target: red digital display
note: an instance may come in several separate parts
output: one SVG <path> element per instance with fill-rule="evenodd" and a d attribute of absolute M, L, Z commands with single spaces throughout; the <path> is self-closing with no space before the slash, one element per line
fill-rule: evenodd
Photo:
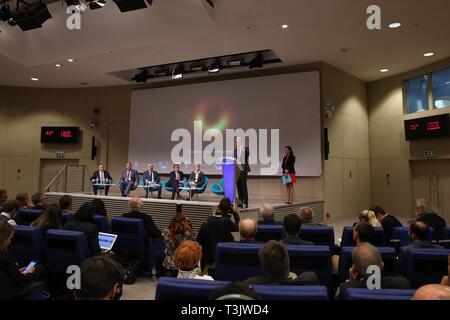
<path fill-rule="evenodd" d="M 41 143 L 79 143 L 79 138 L 80 132 L 79 127 L 41 127 Z"/>
<path fill-rule="evenodd" d="M 440 137 L 448 137 L 450 134 L 449 130 L 450 128 L 450 119 L 449 114 L 442 114 L 442 115 L 413 119 L 409 120 L 405 120 L 405 132 L 406 140 L 411 140 L 427 138 Z"/>

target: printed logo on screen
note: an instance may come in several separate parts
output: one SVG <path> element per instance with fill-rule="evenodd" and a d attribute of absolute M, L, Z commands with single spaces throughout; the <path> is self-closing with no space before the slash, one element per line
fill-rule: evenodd
<path fill-rule="evenodd" d="M 277 174 L 279 167 L 279 129 L 255 129 L 251 128 L 244 131 L 242 128 L 234 129 L 226 129 L 225 134 L 217 128 L 210 128 L 203 132 L 203 121 L 194 121 L 193 136 L 188 129 L 180 128 L 173 131 L 171 135 L 171 141 L 178 143 L 172 148 L 171 155 L 171 159 L 173 163 L 178 163 L 191 164 L 196 163 L 217 166 L 221 164 L 224 157 L 232 157 L 236 158 L 237 164 L 243 166 L 247 163 L 249 165 L 260 167 L 260 174 L 265 175 L 273 175 Z M 235 149 L 239 149 L 244 151 L 237 153 L 241 156 L 235 155 Z M 245 150 L 248 146 L 248 151 L 247 156 Z M 207 145 L 203 148 L 205 142 Z M 268 147 L 270 143 L 270 151 Z"/>

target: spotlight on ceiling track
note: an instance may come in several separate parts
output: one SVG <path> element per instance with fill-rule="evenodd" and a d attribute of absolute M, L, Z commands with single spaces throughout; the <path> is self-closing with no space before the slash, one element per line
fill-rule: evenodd
<path fill-rule="evenodd" d="M 0 20 L 1 20 L 5 22 L 11 19 L 11 15 L 10 8 L 8 4 L 3 4 L 0 8 Z"/>
<path fill-rule="evenodd" d="M 178 66 L 173 70 L 172 75 L 172 79 L 179 79 L 183 78 L 183 71 L 184 71 L 182 66 Z"/>
<path fill-rule="evenodd" d="M 146 2 L 148 2 L 149 6 L 151 6 L 153 1 L 154 0 L 145 0 L 147 1 L 141 0 L 113 0 L 116 4 L 121 12 L 125 12 L 148 8 L 147 7 Z"/>
<path fill-rule="evenodd" d="M 209 68 L 208 72 L 211 73 L 216 73 L 220 71 L 220 65 L 217 61 L 213 61 L 215 62 L 212 62 Z"/>
<path fill-rule="evenodd" d="M 47 5 L 41 2 L 36 3 L 26 7 L 25 10 L 19 12 L 14 18 L 15 23 L 24 31 L 26 31 L 42 27 L 42 24 L 52 17 L 47 7 Z"/>
<path fill-rule="evenodd" d="M 264 59 L 262 55 L 261 54 L 257 54 L 250 62 L 249 65 L 249 69 L 260 68 L 262 68 L 264 63 Z"/>
<path fill-rule="evenodd" d="M 231 67 L 237 67 L 242 66 L 243 62 L 244 61 L 240 58 L 241 59 L 233 59 L 228 61 L 228 66 Z"/>
<path fill-rule="evenodd" d="M 138 83 L 146 83 L 148 78 L 149 78 L 148 72 L 147 70 L 143 70 L 142 72 L 135 75 L 132 79 Z"/>
<path fill-rule="evenodd" d="M 215 0 L 206 0 L 211 7 L 214 7 Z"/>
<path fill-rule="evenodd" d="M 92 10 L 99 9 L 104 7 L 106 3 L 105 0 L 89 0 L 89 8 Z"/>

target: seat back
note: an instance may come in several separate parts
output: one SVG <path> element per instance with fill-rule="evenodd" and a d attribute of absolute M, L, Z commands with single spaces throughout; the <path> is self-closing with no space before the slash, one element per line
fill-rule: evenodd
<path fill-rule="evenodd" d="M 353 232 L 354 228 L 349 226 L 345 226 L 343 230 L 341 242 L 341 247 L 349 247 L 357 245 L 353 239 Z M 374 239 L 373 239 L 372 243 L 374 246 L 381 247 L 386 246 L 385 240 L 384 231 L 382 227 L 375 227 Z"/>
<path fill-rule="evenodd" d="M 326 245 L 330 247 L 330 248 L 334 248 L 335 241 L 334 232 L 334 228 L 330 226 L 303 226 L 300 230 L 299 235 L 301 239 L 312 242 L 317 245 Z"/>
<path fill-rule="evenodd" d="M 344 300 L 411 300 L 416 290 L 392 289 L 382 289 L 374 290 L 363 288 L 349 288 L 345 290 L 344 296 Z"/>
<path fill-rule="evenodd" d="M 417 288 L 425 284 L 434 283 L 440 283 L 443 276 L 448 274 L 448 256 L 450 253 L 450 249 L 428 248 L 410 248 L 405 255 L 406 276 L 410 281 L 413 288 Z"/>
<path fill-rule="evenodd" d="M 14 218 L 14 219 L 18 225 L 23 225 L 28 226 L 35 220 L 43 214 L 44 212 L 43 210 L 33 209 L 19 209 L 19 210 Z"/>
<path fill-rule="evenodd" d="M 69 212 L 62 212 L 61 218 L 61 222 L 63 226 L 69 221 L 73 220 L 74 218 L 74 214 L 73 214 Z"/>
<path fill-rule="evenodd" d="M 112 250 L 113 251 L 128 258 L 145 260 L 147 256 L 147 247 L 148 241 L 146 238 L 143 220 L 137 219 L 118 217 L 113 217 L 111 220 L 111 232 L 118 235 L 118 236 Z"/>
<path fill-rule="evenodd" d="M 398 265 L 397 254 L 395 249 L 391 247 L 376 247 L 379 251 L 384 264 L 384 268 L 382 272 L 382 276 L 394 276 L 398 275 Z M 339 278 L 341 283 L 347 280 L 349 276 L 349 268 L 353 265 L 352 256 L 352 251 L 354 247 L 343 247 L 341 249 L 339 263 Z"/>
<path fill-rule="evenodd" d="M 406 227 L 395 227 L 393 230 L 391 238 L 391 243 L 395 244 L 399 247 L 398 248 L 402 247 L 407 246 L 410 242 L 408 234 L 408 228 Z"/>
<path fill-rule="evenodd" d="M 257 225 L 257 232 L 255 240 L 261 242 L 266 242 L 270 240 L 276 240 L 278 241 L 284 238 L 284 232 L 283 225 Z"/>
<path fill-rule="evenodd" d="M 13 239 L 8 251 L 15 259 L 19 266 L 19 267 L 23 267 L 27 265 L 31 260 L 36 260 L 42 263 L 44 259 L 44 246 L 42 234 L 40 229 L 34 227 L 17 225 L 15 228 L 15 231 Z"/>
<path fill-rule="evenodd" d="M 288 245 L 288 249 L 290 261 L 290 271 L 295 273 L 298 275 L 303 272 L 310 271 L 315 272 L 319 279 L 320 285 L 330 287 L 332 278 L 331 263 L 331 251 L 329 246 Z"/>
<path fill-rule="evenodd" d="M 110 227 L 109 222 L 107 217 L 102 215 L 94 215 L 93 219 L 95 224 L 99 227 L 98 228 L 99 232 L 104 232 L 108 233 L 110 231 Z"/>
<path fill-rule="evenodd" d="M 213 281 L 190 279 L 182 279 L 166 277 L 160 277 L 156 289 L 155 300 L 208 300 L 213 290 L 218 287 L 225 285 L 227 282 L 219 281 Z"/>
<path fill-rule="evenodd" d="M 201 194 L 205 192 L 208 184 L 209 182 L 209 178 L 206 176 L 204 176 L 204 182 L 203 184 L 197 191 L 198 194 Z"/>
<path fill-rule="evenodd" d="M 324 286 L 294 286 L 286 285 L 288 286 L 274 285 L 253 285 L 253 287 L 260 298 L 264 300 L 329 300 L 327 288 Z"/>
<path fill-rule="evenodd" d="M 450 227 L 445 227 L 441 232 L 441 233 L 439 241 L 439 245 L 441 245 L 448 249 L 450 248 Z"/>

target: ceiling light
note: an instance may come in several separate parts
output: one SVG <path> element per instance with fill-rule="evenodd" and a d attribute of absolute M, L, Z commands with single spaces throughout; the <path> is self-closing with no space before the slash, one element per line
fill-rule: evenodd
<path fill-rule="evenodd" d="M 69 58 L 66 60 L 70 63 L 73 63 L 74 61 L 74 59 L 73 58 Z"/>
<path fill-rule="evenodd" d="M 121 12 L 125 12 L 148 8 L 144 0 L 113 0 Z M 147 0 L 147 1 L 151 7 L 153 0 Z"/>
<path fill-rule="evenodd" d="M 389 72 L 389 69 L 385 68 L 384 69 L 380 69 L 380 72 L 383 73 Z"/>
<path fill-rule="evenodd" d="M 216 61 L 214 62 L 212 62 L 209 68 L 208 72 L 211 73 L 216 73 L 220 71 L 220 64 Z"/>
<path fill-rule="evenodd" d="M 29 80 L 34 81 L 39 81 L 39 78 L 35 77 L 31 77 L 31 79 Z"/>
<path fill-rule="evenodd" d="M 260 54 L 258 54 L 250 61 L 249 65 L 249 69 L 258 68 L 262 68 L 264 63 L 264 59 L 262 55 Z"/>
<path fill-rule="evenodd" d="M 288 24 L 282 24 L 281 27 L 283 29 L 287 29 L 288 28 Z"/>
<path fill-rule="evenodd" d="M 447 80 L 446 85 L 450 85 L 450 81 L 448 81 Z"/>
<path fill-rule="evenodd" d="M 430 52 L 429 53 L 425 53 L 424 56 L 426 57 L 430 57 L 434 56 L 434 53 Z"/>
<path fill-rule="evenodd" d="M 26 31 L 42 27 L 42 24 L 52 17 L 47 7 L 47 5 L 41 2 L 39 2 L 34 4 L 26 6 L 24 11 L 20 11 L 14 18 L 15 22 L 23 30 L 21 31 Z"/>
<path fill-rule="evenodd" d="M 105 4 L 105 0 L 89 0 L 89 6 L 91 10 L 99 9 L 104 7 L 106 3 Z"/>
<path fill-rule="evenodd" d="M 389 24 L 389 28 L 394 29 L 398 28 L 402 25 L 400 24 L 402 23 L 396 22 Z"/>
<path fill-rule="evenodd" d="M 204 65 L 202 64 L 198 64 L 200 65 L 191 65 L 190 70 L 192 71 L 190 72 L 195 72 L 204 71 L 205 69 Z"/>
<path fill-rule="evenodd" d="M 55 67 L 59 68 L 63 66 L 62 65 L 58 63 L 57 64 L 56 62 Z"/>
<path fill-rule="evenodd" d="M 172 75 L 172 79 L 179 79 L 183 78 L 183 70 L 182 66 L 178 66 L 173 70 Z"/>
<path fill-rule="evenodd" d="M 242 61 L 241 57 L 240 59 L 236 59 L 230 60 L 228 62 L 228 66 L 233 67 L 241 66 L 243 61 Z"/>

